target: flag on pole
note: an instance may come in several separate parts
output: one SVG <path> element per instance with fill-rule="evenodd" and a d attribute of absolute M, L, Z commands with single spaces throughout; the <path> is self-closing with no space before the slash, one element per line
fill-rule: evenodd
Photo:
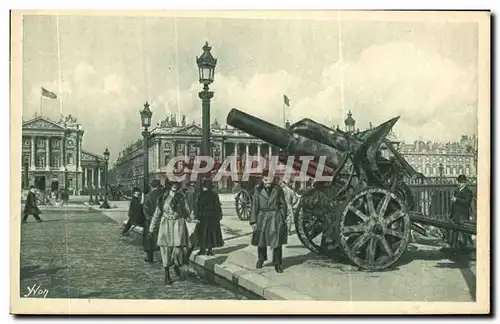
<path fill-rule="evenodd" d="M 284 96 L 284 103 L 288 108 L 290 105 L 289 99 L 285 94 Z"/>
<path fill-rule="evenodd" d="M 42 96 L 47 97 L 53 99 L 57 99 L 57 98 L 56 94 L 52 92 L 47 90 L 43 87 L 41 87 L 42 95 Z"/>

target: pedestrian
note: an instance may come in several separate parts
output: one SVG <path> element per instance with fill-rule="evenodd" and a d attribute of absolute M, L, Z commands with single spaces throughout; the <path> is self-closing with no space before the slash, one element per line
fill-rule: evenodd
<path fill-rule="evenodd" d="M 146 252 L 146 256 L 145 261 L 148 263 L 153 263 L 154 259 L 153 255 L 155 250 L 156 251 L 160 249 L 156 246 L 156 242 L 158 231 L 156 230 L 150 238 L 149 234 L 149 228 L 160 197 L 163 193 L 163 188 L 161 185 L 160 181 L 155 179 L 151 182 L 151 186 L 152 190 L 145 196 L 143 207 L 144 220 L 143 235 L 143 242 L 144 252 Z"/>
<path fill-rule="evenodd" d="M 474 196 L 472 191 L 467 185 L 467 177 L 462 174 L 458 176 L 457 181 L 459 183 L 458 187 L 454 190 L 452 198 L 451 214 L 451 218 L 452 222 L 459 224 L 469 220 L 470 214 L 470 209 L 472 202 Z M 470 236 L 460 232 L 456 231 L 452 231 L 451 240 L 451 248 L 458 249 L 463 247 L 467 247 L 468 244 L 473 244 L 472 240 Z"/>
<path fill-rule="evenodd" d="M 27 223 L 27 219 L 29 215 L 31 215 L 35 218 L 37 222 L 42 222 L 42 219 L 38 215 L 42 213 L 41 212 L 37 205 L 36 189 L 35 186 L 30 186 L 30 188 L 26 199 L 24 211 L 24 215 L 22 221 L 23 224 Z"/>
<path fill-rule="evenodd" d="M 289 180 L 283 180 L 281 184 L 285 195 L 285 199 L 287 204 L 287 225 L 288 233 L 291 233 L 292 229 L 292 226 L 294 222 L 294 214 L 293 216 L 294 211 L 294 207 L 297 203 L 299 199 L 298 200 L 298 196 L 296 193 L 291 187 L 288 181 Z"/>
<path fill-rule="evenodd" d="M 187 252 L 189 244 L 189 239 L 186 220 L 190 220 L 190 213 L 187 205 L 185 196 L 180 189 L 180 184 L 175 182 L 170 185 L 170 190 L 164 193 L 159 200 L 149 228 L 149 234 L 152 240 L 154 231 L 158 228 L 157 244 L 160 248 L 165 275 L 165 284 L 169 285 L 173 283 L 170 276 L 170 267 L 174 266 L 174 272 L 180 280 L 185 280 L 188 272 L 187 265 L 189 260 L 187 258 Z M 181 266 L 184 273 L 181 274 Z"/>
<path fill-rule="evenodd" d="M 287 227 L 286 223 L 287 211 L 287 204 L 283 189 L 275 183 L 273 177 L 269 175 L 267 170 L 263 171 L 262 183 L 257 186 L 254 191 L 250 219 L 250 224 L 253 230 L 251 244 L 258 247 L 258 255 L 257 268 L 262 268 L 264 263 L 267 259 L 267 246 L 273 248 L 273 262 L 276 272 L 283 273 L 282 264 L 282 245 L 287 243 Z"/>
<path fill-rule="evenodd" d="M 222 210 L 219 195 L 214 191 L 210 180 L 203 180 L 201 188 L 202 190 L 198 198 L 196 212 L 196 218 L 199 222 L 196 226 L 195 233 L 197 244 L 200 249 L 197 255 L 204 255 L 213 256 L 213 251 L 211 249 L 224 246 L 220 222 L 222 218 Z"/>
<path fill-rule="evenodd" d="M 128 213 L 128 220 L 122 232 L 123 235 L 127 235 L 129 232 L 132 226 L 144 226 L 144 215 L 142 206 L 141 201 L 141 190 L 135 186 L 132 190 L 132 199 L 131 197 Z"/>

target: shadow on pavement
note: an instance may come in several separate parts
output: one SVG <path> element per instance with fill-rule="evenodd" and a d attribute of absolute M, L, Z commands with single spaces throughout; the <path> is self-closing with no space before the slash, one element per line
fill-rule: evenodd
<path fill-rule="evenodd" d="M 47 269 L 40 269 L 40 266 L 29 266 L 21 268 L 20 275 L 20 279 L 27 279 L 38 276 L 39 275 L 45 275 L 49 276 L 53 275 L 62 270 L 64 270 L 68 268 L 66 267 L 58 267 Z"/>
<path fill-rule="evenodd" d="M 215 249 L 215 253 L 218 254 L 228 254 L 235 251 L 242 249 L 248 246 L 248 244 L 238 244 L 238 245 L 226 247 Z"/>

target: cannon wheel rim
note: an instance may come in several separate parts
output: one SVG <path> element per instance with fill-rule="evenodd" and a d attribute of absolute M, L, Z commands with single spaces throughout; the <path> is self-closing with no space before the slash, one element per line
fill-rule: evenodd
<path fill-rule="evenodd" d="M 382 270 L 388 268 L 398 261 L 406 250 L 409 243 L 411 223 L 407 207 L 403 200 L 394 193 L 384 188 L 364 188 L 350 198 L 339 217 L 338 235 L 341 247 L 348 259 L 360 268 L 371 270 Z M 360 209 L 360 203 L 370 211 L 368 213 Z M 359 222 L 352 225 L 354 219 L 362 220 L 361 225 Z M 375 196 L 381 198 L 376 205 L 374 201 Z M 393 228 L 395 224 L 399 228 Z"/>
<path fill-rule="evenodd" d="M 322 254 L 322 251 L 319 246 L 314 243 L 308 236 L 306 232 L 305 224 L 307 216 L 304 214 L 304 210 L 302 202 L 302 197 L 303 197 L 311 192 L 311 189 L 302 194 L 301 198 L 296 209 L 294 213 L 294 222 L 297 235 L 302 244 L 306 247 L 312 252 L 318 255 Z"/>
<path fill-rule="evenodd" d="M 317 244 L 312 240 L 322 233 L 318 233 L 317 235 L 308 235 L 307 230 L 305 224 L 309 221 L 308 216 L 312 216 L 312 213 L 305 213 L 302 202 L 302 198 L 312 193 L 315 189 L 311 188 L 301 195 L 301 198 L 294 212 L 294 222 L 297 235 L 302 244 L 306 247 L 312 252 L 318 255 L 322 255 L 330 257 L 337 257 L 340 253 L 340 247 L 336 241 L 331 243 L 326 241 L 326 235 L 323 234 L 322 239 L 320 245 Z M 323 224 L 317 224 L 318 229 L 323 228 Z"/>
<path fill-rule="evenodd" d="M 240 220 L 244 221 L 249 219 L 251 210 L 252 202 L 250 194 L 247 190 L 242 189 L 236 194 L 235 201 L 235 206 L 237 215 Z"/>

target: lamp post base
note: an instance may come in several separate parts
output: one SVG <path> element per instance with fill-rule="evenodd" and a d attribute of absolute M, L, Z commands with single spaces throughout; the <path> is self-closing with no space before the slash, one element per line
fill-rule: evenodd
<path fill-rule="evenodd" d="M 107 200 L 106 200 L 101 204 L 100 208 L 103 209 L 109 209 L 111 208 L 110 205 L 109 205 Z"/>

